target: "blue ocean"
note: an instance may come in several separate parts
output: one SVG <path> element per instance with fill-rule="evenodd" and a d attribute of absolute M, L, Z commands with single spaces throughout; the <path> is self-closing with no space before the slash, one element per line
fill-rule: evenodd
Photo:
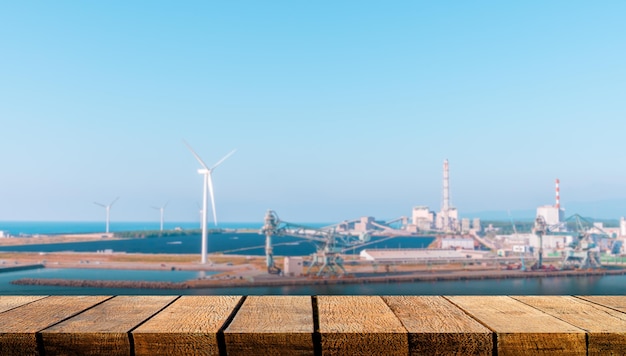
<path fill-rule="evenodd" d="M 174 282 L 197 278 L 200 272 L 178 271 L 111 271 L 82 269 L 74 270 L 45 268 L 32 270 L 0 273 L 0 295 L 62 295 L 79 294 L 106 295 L 156 294 L 181 295 L 187 294 L 208 295 L 513 295 L 626 295 L 626 276 L 602 276 L 558 277 L 487 280 L 352 284 L 268 287 L 211 288 L 201 289 L 170 290 L 114 289 L 35 286 L 20 286 L 11 284 L 12 279 L 29 278 L 104 279 L 142 280 Z M 201 235 L 184 236 L 141 238 L 122 240 L 104 238 L 93 242 L 14 246 L 0 247 L 0 251 L 19 251 L 42 252 L 69 251 L 88 252 L 109 249 L 115 251 L 133 253 L 155 253 L 200 254 Z M 248 255 L 263 255 L 265 237 L 257 233 L 222 232 L 209 234 L 209 252 Z M 95 222 L 64 223 L 60 222 L 0 222 L 0 230 L 9 232 L 13 235 L 80 233 L 103 231 L 103 224 Z M 357 254 L 364 248 L 424 248 L 432 241 L 433 237 L 375 237 L 368 246 L 349 249 L 344 252 Z M 275 255 L 307 255 L 315 251 L 315 247 L 311 242 L 293 237 L 274 237 L 273 242 Z M 158 223 L 129 223 L 111 224 L 111 231 L 137 231 L 158 229 Z M 261 223 L 219 225 L 225 229 L 260 229 Z M 198 223 L 177 223 L 166 225 L 166 230 L 178 227 L 185 229 L 198 229 Z"/>
<path fill-rule="evenodd" d="M 7 232 L 14 236 L 43 234 L 47 235 L 56 234 L 95 233 L 105 231 L 105 224 L 103 221 L 95 222 L 60 222 L 56 221 L 52 222 L 40 221 L 0 221 L 0 231 Z M 154 222 L 110 222 L 110 232 L 160 230 L 160 222 Z M 224 229 L 260 229 L 264 222 L 251 222 L 249 223 L 220 223 L 219 228 Z M 177 228 L 188 229 L 201 229 L 200 222 L 164 222 L 164 229 L 169 230 Z M 311 226 L 324 226 L 319 224 L 314 224 Z"/>

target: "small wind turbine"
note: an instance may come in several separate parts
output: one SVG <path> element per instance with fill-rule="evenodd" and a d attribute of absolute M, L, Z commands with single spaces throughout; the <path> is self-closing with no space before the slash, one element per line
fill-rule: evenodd
<path fill-rule="evenodd" d="M 153 209 L 160 210 L 160 229 L 161 233 L 163 231 L 164 221 L 164 210 L 167 205 L 168 205 L 169 201 L 160 207 L 152 207 Z"/>
<path fill-rule="evenodd" d="M 118 197 L 111 202 L 111 203 L 107 205 L 101 204 L 103 203 L 94 202 L 94 204 L 98 205 L 105 208 L 106 210 L 106 232 L 108 235 L 109 231 L 110 213 L 110 209 L 113 204 L 120 198 Z"/>
<path fill-rule="evenodd" d="M 196 203 L 196 204 L 198 208 L 200 224 L 200 225 L 201 230 L 203 225 L 202 218 L 203 214 L 203 210 L 200 204 L 198 203 Z"/>
<path fill-rule="evenodd" d="M 232 151 L 225 156 L 210 168 L 207 166 L 199 156 L 187 142 L 183 140 L 183 142 L 192 153 L 203 168 L 199 169 L 198 173 L 204 175 L 203 192 L 203 202 L 202 225 L 202 252 L 201 263 L 206 264 L 207 258 L 207 202 L 208 198 L 207 193 L 207 186 L 210 194 L 213 216 L 215 226 L 217 226 L 217 222 L 215 206 L 214 193 L 211 172 L 218 166 L 235 152 L 235 150 Z"/>

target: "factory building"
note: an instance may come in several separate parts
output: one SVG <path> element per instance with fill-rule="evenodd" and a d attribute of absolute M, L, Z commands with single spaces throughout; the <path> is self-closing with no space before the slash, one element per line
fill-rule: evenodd
<path fill-rule="evenodd" d="M 458 248 L 466 250 L 473 250 L 475 247 L 475 242 L 473 238 L 469 237 L 445 237 L 441 239 L 441 249 L 456 249 Z"/>
<path fill-rule="evenodd" d="M 625 217 L 621 217 L 620 220 L 620 231 L 619 235 L 623 237 L 626 236 L 626 219 Z"/>
<path fill-rule="evenodd" d="M 564 210 L 556 206 L 548 205 L 544 205 L 546 206 L 541 206 L 537 208 L 537 217 L 542 216 L 548 226 L 557 226 L 561 224 L 564 220 Z"/>
<path fill-rule="evenodd" d="M 469 219 L 460 220 L 457 208 L 451 206 L 450 200 L 449 177 L 449 164 L 447 158 L 443 164 L 443 180 L 442 201 L 441 210 L 437 213 L 430 210 L 428 206 L 415 206 L 412 211 L 411 218 L 411 224 L 406 226 L 406 231 L 414 233 L 421 231 L 427 231 L 435 229 L 449 233 L 462 232 L 466 233 L 471 232 L 477 233 L 482 231 L 480 219 L 476 218 L 472 221 Z"/>
<path fill-rule="evenodd" d="M 441 230 L 446 231 L 457 231 L 459 227 L 458 220 L 459 222 L 458 215 L 458 211 L 455 207 L 451 207 L 447 209 L 447 213 L 445 214 L 442 212 L 438 213 L 436 219 L 436 227 Z"/>
<path fill-rule="evenodd" d="M 473 221 L 472 228 L 473 228 L 475 232 L 481 232 L 482 230 L 480 218 L 474 218 Z"/>
<path fill-rule="evenodd" d="M 289 276 L 299 276 L 303 274 L 303 257 L 289 257 L 289 256 L 284 258 L 284 266 L 283 271 L 284 275 Z"/>
<path fill-rule="evenodd" d="M 551 231 L 565 231 L 564 216 L 564 210 L 560 206 L 560 182 L 557 177 L 555 184 L 555 205 L 546 205 L 538 207 L 536 217 L 539 218 L 540 216 L 544 218 L 545 223 L 549 226 Z"/>
<path fill-rule="evenodd" d="M 412 249 L 366 249 L 361 251 L 360 258 L 369 261 L 373 261 L 377 263 L 412 262 L 442 261 L 457 260 L 462 260 L 483 258 L 490 253 L 487 251 L 465 250 L 454 250 Z"/>
<path fill-rule="evenodd" d="M 357 232 L 366 232 L 370 230 L 374 229 L 374 225 L 372 224 L 375 220 L 374 221 L 374 217 L 361 217 L 359 221 L 354 224 L 354 231 Z"/>
<path fill-rule="evenodd" d="M 573 242 L 573 236 L 569 235 L 543 235 L 542 240 L 543 250 L 548 250 L 563 249 L 568 246 Z M 528 237 L 528 244 L 537 251 L 540 245 L 538 236 L 534 234 L 530 234 Z"/>
<path fill-rule="evenodd" d="M 469 232 L 471 228 L 470 223 L 470 219 L 468 218 L 463 218 L 461 221 L 461 232 L 463 233 L 467 233 Z"/>
<path fill-rule="evenodd" d="M 429 210 L 428 206 L 415 206 L 412 211 L 412 225 L 415 225 L 419 230 L 424 231 L 432 230 L 435 217 L 435 213 Z"/>

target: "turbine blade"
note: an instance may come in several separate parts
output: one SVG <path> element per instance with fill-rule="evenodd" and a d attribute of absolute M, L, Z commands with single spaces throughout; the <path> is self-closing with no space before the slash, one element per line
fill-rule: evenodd
<path fill-rule="evenodd" d="M 212 209 L 214 221 L 215 226 L 217 226 L 216 212 L 215 205 L 214 193 L 212 179 L 210 171 L 208 174 L 208 182 L 210 197 L 211 199 Z"/>
<path fill-rule="evenodd" d="M 96 202 L 93 203 L 102 207 L 106 207 L 105 208 L 107 207 L 103 204 Z"/>
<path fill-rule="evenodd" d="M 162 207 L 163 209 L 168 205 L 170 201 L 168 200 Z"/>
<path fill-rule="evenodd" d="M 113 205 L 119 198 L 119 197 L 115 198 L 109 205 L 109 207 Z"/>
<path fill-rule="evenodd" d="M 200 157 L 193 149 L 184 139 L 183 142 L 192 153 L 194 156 L 198 161 L 205 169 L 209 170 L 209 168 L 208 167 Z"/>
<path fill-rule="evenodd" d="M 160 210 L 161 208 L 153 206 L 152 207 L 153 209 Z"/>
<path fill-rule="evenodd" d="M 237 149 L 233 150 L 216 163 L 211 169 L 212 170 L 214 169 L 223 162 L 229 157 L 233 154 L 234 154 L 236 150 Z"/>

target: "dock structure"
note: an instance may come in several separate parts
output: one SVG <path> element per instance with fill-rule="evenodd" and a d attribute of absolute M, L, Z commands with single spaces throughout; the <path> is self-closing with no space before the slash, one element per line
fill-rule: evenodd
<path fill-rule="evenodd" d="M 222 355 L 441 355 L 455 354 L 488 355 L 591 355 L 622 354 L 626 348 L 626 296 L 0 296 L 0 355 L 47 355 L 70 354 L 113 355 L 170 355 L 193 354 Z"/>

